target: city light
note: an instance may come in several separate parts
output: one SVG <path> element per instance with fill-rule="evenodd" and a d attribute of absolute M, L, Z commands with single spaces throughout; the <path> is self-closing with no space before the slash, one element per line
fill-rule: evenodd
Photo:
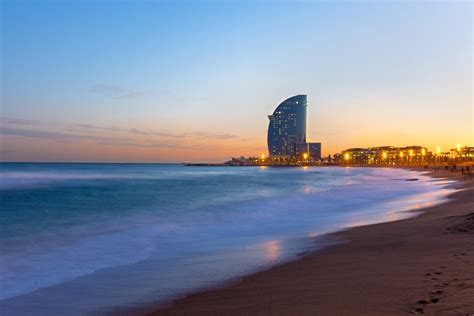
<path fill-rule="evenodd" d="M 407 164 L 428 166 L 433 163 L 448 162 L 448 158 L 462 162 L 473 160 L 474 152 L 474 147 L 466 146 L 462 147 L 458 145 L 457 148 L 452 149 L 447 153 L 443 153 L 441 147 L 437 146 L 430 150 L 426 147 L 413 145 L 405 147 L 386 146 L 363 148 L 350 148 L 342 151 L 337 157 L 335 163 L 347 165 L 354 163 L 362 165 L 397 165 L 397 163 L 401 165 Z"/>
<path fill-rule="evenodd" d="M 303 154 L 303 159 L 306 160 L 308 158 L 308 154 L 306 153 Z"/>

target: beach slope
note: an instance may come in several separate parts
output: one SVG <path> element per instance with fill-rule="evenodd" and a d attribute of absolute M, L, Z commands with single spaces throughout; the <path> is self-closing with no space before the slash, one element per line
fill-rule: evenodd
<path fill-rule="evenodd" d="M 351 241 L 306 255 L 301 259 L 243 278 L 233 285 L 188 296 L 152 312 L 148 315 L 353 315 L 402 315 L 407 314 L 444 315 L 474 315 L 474 203 L 473 180 L 464 180 L 459 173 L 438 171 L 431 176 L 453 178 L 459 180 L 453 187 L 462 190 L 451 195 L 447 203 L 427 208 L 421 216 L 399 221 L 359 227 L 334 234 L 335 239 Z"/>

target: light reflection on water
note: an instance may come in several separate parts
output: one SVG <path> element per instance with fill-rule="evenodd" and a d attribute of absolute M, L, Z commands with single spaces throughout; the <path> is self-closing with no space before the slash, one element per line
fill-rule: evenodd
<path fill-rule="evenodd" d="M 271 261 L 276 261 L 279 257 L 281 249 L 280 244 L 280 242 L 276 240 L 272 240 L 265 243 L 265 256 L 266 260 Z"/>

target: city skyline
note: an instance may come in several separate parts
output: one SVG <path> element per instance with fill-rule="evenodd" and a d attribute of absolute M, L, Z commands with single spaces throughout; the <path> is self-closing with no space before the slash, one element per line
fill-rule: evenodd
<path fill-rule="evenodd" d="M 308 142 L 323 142 L 323 157 L 353 147 L 422 145 L 434 152 L 439 145 L 445 152 L 459 144 L 473 147 L 472 70 L 472 2 L 409 2 L 253 2 L 239 1 L 226 3 L 187 1 L 128 2 L 90 1 L 67 2 L 51 1 L 6 1 L 1 4 L 2 28 L 1 69 L 1 137 L 0 160 L 6 161 L 162 162 L 199 161 L 221 162 L 235 156 L 257 156 L 267 152 L 267 115 L 289 95 L 308 94 Z"/>

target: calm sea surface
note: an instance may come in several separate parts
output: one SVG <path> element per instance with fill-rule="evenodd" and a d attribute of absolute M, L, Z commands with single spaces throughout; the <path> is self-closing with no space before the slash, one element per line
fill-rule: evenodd
<path fill-rule="evenodd" d="M 65 315 L 102 314 L 155 304 L 200 289 L 220 284 L 224 281 L 296 258 L 299 253 L 318 246 L 312 237 L 353 226 L 400 219 L 412 215 L 407 210 L 442 202 L 449 192 L 446 182 L 434 180 L 416 172 L 396 169 L 348 168 L 185 167 L 180 165 L 126 164 L 0 164 L 0 315 Z M 409 178 L 418 178 L 418 181 L 404 181 Z"/>

